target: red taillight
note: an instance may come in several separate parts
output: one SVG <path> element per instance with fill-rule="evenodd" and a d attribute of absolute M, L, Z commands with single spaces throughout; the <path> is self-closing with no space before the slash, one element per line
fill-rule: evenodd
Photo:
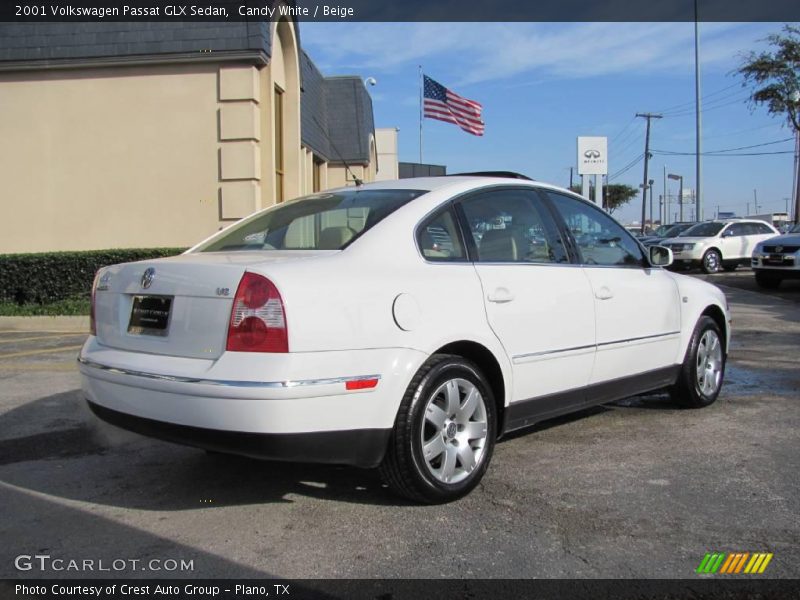
<path fill-rule="evenodd" d="M 254 273 L 246 272 L 240 282 L 233 303 L 226 347 L 227 351 L 250 352 L 264 352 L 283 353 L 288 352 L 288 335 L 282 298 L 273 283 L 263 276 Z"/>
<path fill-rule="evenodd" d="M 97 272 L 93 281 L 91 293 L 90 314 L 90 335 L 96 336 L 96 320 L 95 315 L 96 293 L 96 289 L 98 284 L 98 280 L 99 272 Z"/>

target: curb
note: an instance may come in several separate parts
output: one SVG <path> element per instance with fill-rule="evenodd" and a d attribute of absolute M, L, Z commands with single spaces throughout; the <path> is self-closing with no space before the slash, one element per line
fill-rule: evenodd
<path fill-rule="evenodd" d="M 2 316 L 0 319 L 0 332 L 17 331 L 60 332 L 79 333 L 89 334 L 89 316 L 29 316 L 25 317 L 9 316 Z"/>

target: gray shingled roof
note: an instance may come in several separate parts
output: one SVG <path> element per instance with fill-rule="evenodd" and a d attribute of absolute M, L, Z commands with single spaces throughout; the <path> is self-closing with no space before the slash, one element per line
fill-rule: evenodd
<path fill-rule="evenodd" d="M 331 160 L 335 162 L 345 161 L 364 164 L 370 161 L 369 146 L 369 136 L 374 134 L 374 119 L 371 99 L 361 78 L 357 76 L 339 76 L 326 78 L 326 84 L 328 119 L 328 128 L 334 154 Z"/>
<path fill-rule="evenodd" d="M 54 66 L 60 62 L 70 63 L 81 60 L 100 59 L 120 59 L 146 56 L 156 58 L 165 55 L 190 55 L 210 51 L 209 59 L 215 54 L 249 52 L 266 60 L 271 54 L 269 23 L 265 21 L 233 22 L 194 21 L 190 22 L 109 22 L 80 23 L 51 22 L 33 23 L 0 23 L 0 61 L 7 63 L 25 62 L 32 66 L 28 61 L 46 61 L 45 66 Z M 8 69 L 12 65 L 0 65 Z"/>
<path fill-rule="evenodd" d="M 310 58 L 305 52 L 301 52 L 301 77 L 302 85 L 301 108 L 301 135 L 303 144 L 314 150 L 316 154 L 329 161 L 332 157 L 328 138 L 328 115 L 326 95 L 326 80 Z"/>

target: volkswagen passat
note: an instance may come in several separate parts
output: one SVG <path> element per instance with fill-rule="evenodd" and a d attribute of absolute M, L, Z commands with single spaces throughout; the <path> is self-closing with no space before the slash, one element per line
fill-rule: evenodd
<path fill-rule="evenodd" d="M 91 334 L 78 356 L 83 388 L 93 412 L 105 421 L 150 436 L 212 450 L 271 459 L 377 466 L 392 489 L 419 502 L 440 502 L 457 498 L 475 487 L 488 468 L 496 439 L 510 432 L 571 411 L 664 387 L 685 406 L 700 407 L 716 401 L 722 383 L 729 337 L 729 314 L 724 295 L 715 286 L 663 270 L 671 261 L 671 251 L 654 245 L 647 254 L 625 229 L 596 206 L 561 188 L 507 177 L 453 176 L 376 183 L 319 193 L 258 212 L 175 257 L 111 266 L 98 271 L 93 291 Z"/>

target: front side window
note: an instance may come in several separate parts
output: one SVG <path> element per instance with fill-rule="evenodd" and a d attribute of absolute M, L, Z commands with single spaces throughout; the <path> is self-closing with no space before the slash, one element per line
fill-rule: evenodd
<path fill-rule="evenodd" d="M 195 250 L 201 252 L 257 251 L 286 250 L 340 250 L 400 207 L 426 192 L 421 190 L 360 190 L 356 189 L 332 193 L 321 193 L 281 204 L 247 218 L 216 236 Z"/>
<path fill-rule="evenodd" d="M 553 220 L 537 194 L 533 190 L 509 189 L 486 192 L 463 200 L 461 204 L 477 254 L 477 262 L 544 263 L 567 263 L 569 259 L 562 239 Z"/>
<path fill-rule="evenodd" d="M 565 195 L 548 191 L 547 194 L 564 220 L 577 244 L 582 263 L 588 265 L 631 267 L 645 267 L 644 255 L 640 246 L 630 234 L 603 211 L 587 203 Z"/>

